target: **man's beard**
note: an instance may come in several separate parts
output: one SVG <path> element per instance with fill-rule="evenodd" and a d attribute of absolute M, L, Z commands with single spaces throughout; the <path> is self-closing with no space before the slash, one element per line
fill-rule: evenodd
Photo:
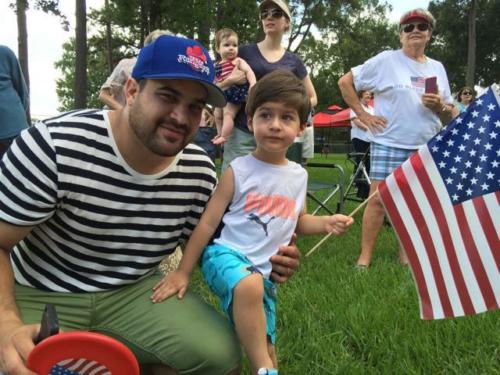
<path fill-rule="evenodd" d="M 177 139 L 170 141 L 166 138 L 162 138 L 157 131 L 165 121 L 159 121 L 155 123 L 151 122 L 145 114 L 142 106 L 137 100 L 129 112 L 129 126 L 132 130 L 137 138 L 148 150 L 157 155 L 165 157 L 171 157 L 176 155 L 184 149 L 187 144 L 191 141 L 192 135 L 190 138 L 187 130 L 184 134 L 184 138 L 180 140 Z"/>

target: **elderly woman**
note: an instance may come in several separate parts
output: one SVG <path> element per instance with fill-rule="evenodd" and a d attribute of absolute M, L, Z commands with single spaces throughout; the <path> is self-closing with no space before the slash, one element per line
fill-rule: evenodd
<path fill-rule="evenodd" d="M 411 155 L 417 149 L 431 138 L 447 123 L 458 114 L 458 110 L 452 105 L 452 99 L 445 69 L 441 63 L 425 55 L 425 49 L 430 40 L 436 22 L 431 13 L 423 9 L 414 9 L 404 14 L 400 19 L 399 36 L 402 48 L 398 50 L 385 51 L 368 60 L 361 65 L 354 67 L 339 80 L 339 86 L 345 101 L 353 110 L 361 122 L 371 129 L 370 139 L 371 167 L 370 175 L 371 181 L 370 194 L 376 191 L 379 184 Z M 362 227 L 361 253 L 357 263 L 357 268 L 364 269 L 370 264 L 374 246 L 384 220 L 384 209 L 377 194 L 368 203 L 363 216 Z M 369 90 L 374 93 L 375 115 L 369 114 L 362 106 L 355 91 Z M 437 93 L 425 93 L 425 80 L 429 77 L 437 77 Z M 400 262 L 406 265 L 406 257 L 401 250 L 400 255 Z"/>
<path fill-rule="evenodd" d="M 475 99 L 475 94 L 476 96 L 474 89 L 468 86 L 465 86 L 461 88 L 457 94 L 456 99 L 457 99 L 455 103 L 456 106 L 460 112 L 464 112 L 467 108 L 470 103 Z"/>

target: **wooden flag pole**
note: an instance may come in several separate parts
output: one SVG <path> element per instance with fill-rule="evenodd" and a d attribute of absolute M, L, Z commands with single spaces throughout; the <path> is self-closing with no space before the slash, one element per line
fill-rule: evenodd
<path fill-rule="evenodd" d="M 359 205 L 347 216 L 352 217 L 357 213 L 357 212 L 367 204 L 369 200 L 375 196 L 378 192 L 378 190 L 373 193 L 364 201 Z M 334 232 L 330 232 L 319 241 L 310 251 L 306 253 L 306 257 L 307 257 L 323 244 L 333 233 Z"/>

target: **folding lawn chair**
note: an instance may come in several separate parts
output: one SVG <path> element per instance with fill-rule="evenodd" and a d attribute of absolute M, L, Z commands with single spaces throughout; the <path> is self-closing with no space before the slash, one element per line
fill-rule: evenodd
<path fill-rule="evenodd" d="M 306 164 L 302 163 L 302 143 L 294 143 L 289 149 L 287 153 L 287 158 L 304 166 L 308 173 L 308 179 L 307 196 L 318 205 L 312 210 L 312 214 L 316 214 L 321 210 L 325 210 L 329 215 L 342 212 L 344 200 L 344 187 L 345 177 L 343 167 L 334 163 L 317 163 L 309 162 Z M 338 195 L 336 202 L 333 198 Z"/>
<path fill-rule="evenodd" d="M 365 153 L 351 152 L 347 154 L 347 161 L 353 164 L 353 171 L 350 177 L 349 182 L 345 191 L 344 200 L 349 200 L 361 202 L 365 200 L 368 196 L 371 183 L 366 167 L 366 160 L 370 157 L 368 149 Z"/>

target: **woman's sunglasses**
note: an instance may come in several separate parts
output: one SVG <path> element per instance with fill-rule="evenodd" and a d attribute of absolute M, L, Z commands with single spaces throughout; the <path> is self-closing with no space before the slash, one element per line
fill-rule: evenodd
<path fill-rule="evenodd" d="M 419 23 L 417 24 L 408 24 L 403 26 L 403 28 L 402 28 L 405 33 L 409 33 L 413 31 L 415 28 L 415 27 L 420 31 L 427 31 L 429 28 L 429 24 L 427 23 Z"/>
<path fill-rule="evenodd" d="M 280 18 L 284 16 L 284 12 L 280 9 L 273 9 L 271 10 L 265 10 L 260 13 L 260 17 L 262 21 L 263 20 L 266 19 L 269 15 L 273 18 L 277 18 L 276 19 Z"/>
<path fill-rule="evenodd" d="M 472 93 L 468 91 L 463 91 L 461 95 L 472 95 Z"/>

